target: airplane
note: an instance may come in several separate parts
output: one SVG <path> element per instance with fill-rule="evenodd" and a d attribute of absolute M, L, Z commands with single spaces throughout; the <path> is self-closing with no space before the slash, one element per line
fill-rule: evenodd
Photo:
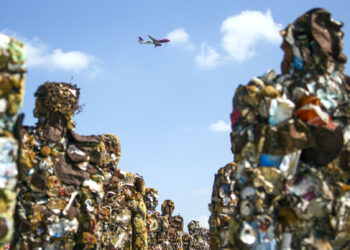
<path fill-rule="evenodd" d="M 167 43 L 171 41 L 168 39 L 156 39 L 149 35 L 148 36 L 151 40 L 148 41 L 144 41 L 144 40 L 140 35 L 139 38 L 138 42 L 141 44 L 154 44 L 155 47 L 160 46 L 164 43 Z"/>

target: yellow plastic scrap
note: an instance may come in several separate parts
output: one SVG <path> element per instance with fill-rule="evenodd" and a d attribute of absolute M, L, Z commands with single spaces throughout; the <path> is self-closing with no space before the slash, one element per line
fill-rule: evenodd
<path fill-rule="evenodd" d="M 275 98 L 277 98 L 279 95 L 279 91 L 272 86 L 268 85 L 270 86 L 265 86 L 262 90 L 261 94 L 266 97 Z"/>
<path fill-rule="evenodd" d="M 51 153 L 51 148 L 47 145 L 43 146 L 40 150 L 40 152 L 41 156 L 46 157 L 50 155 Z"/>
<path fill-rule="evenodd" d="M 0 76 L 0 96 L 3 96 L 7 94 L 12 91 L 13 87 L 13 86 L 8 78 L 4 76 Z"/>

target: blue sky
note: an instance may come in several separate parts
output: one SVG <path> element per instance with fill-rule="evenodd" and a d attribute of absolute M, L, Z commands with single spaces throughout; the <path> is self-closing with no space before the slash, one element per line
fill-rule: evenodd
<path fill-rule="evenodd" d="M 344 53 L 349 56 L 350 17 L 347 13 L 350 5 L 347 0 L 328 1 L 314 0 L 300 1 L 262 0 L 240 1 L 229 0 L 211 1 L 207 0 L 149 1 L 122 1 L 62 0 L 58 1 L 36 0 L 12 0 L 2 2 L 1 31 L 21 39 L 28 45 L 28 70 L 23 111 L 26 116 L 24 123 L 32 126 L 35 122 L 32 113 L 34 106 L 33 94 L 39 85 L 47 81 L 63 81 L 77 84 L 81 89 L 80 103 L 84 105 L 83 112 L 75 116 L 77 133 L 86 135 L 91 134 L 114 133 L 120 138 L 122 149 L 121 169 L 141 174 L 145 179 L 147 186 L 158 189 L 160 197 L 158 211 L 163 199 L 173 199 L 176 207 L 174 214 L 181 214 L 185 220 L 185 226 L 192 219 L 198 219 L 204 224 L 209 216 L 208 206 L 215 172 L 234 158 L 230 150 L 229 127 L 229 117 L 232 107 L 232 98 L 237 84 L 246 84 L 252 77 L 261 75 L 272 67 L 278 74 L 283 54 L 280 48 L 281 40 L 277 32 L 312 7 L 324 7 L 331 12 L 334 19 L 345 22 Z M 147 38 L 148 33 L 157 38 L 171 38 L 171 43 L 155 48 L 151 45 L 140 45 L 137 41 L 138 35 Z"/>

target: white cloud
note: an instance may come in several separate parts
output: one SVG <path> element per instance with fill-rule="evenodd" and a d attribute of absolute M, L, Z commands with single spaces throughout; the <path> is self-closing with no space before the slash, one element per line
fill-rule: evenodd
<path fill-rule="evenodd" d="M 56 49 L 49 55 L 48 56 L 48 61 L 54 66 L 52 67 L 58 68 L 64 70 L 69 70 L 71 69 L 79 71 L 83 69 L 86 69 L 89 65 L 94 59 L 93 57 L 83 53 L 79 51 L 74 51 L 64 52 L 60 49 Z"/>
<path fill-rule="evenodd" d="M 213 123 L 210 125 L 210 129 L 215 132 L 227 132 L 231 131 L 231 127 L 230 124 L 226 123 L 222 120 L 218 120 L 217 122 Z"/>
<path fill-rule="evenodd" d="M 200 54 L 196 56 L 195 61 L 198 67 L 206 69 L 210 69 L 216 67 L 220 61 L 220 56 L 213 47 L 210 46 L 205 43 L 202 43 L 201 48 Z"/>
<path fill-rule="evenodd" d="M 208 229 L 209 229 L 209 225 L 208 220 L 209 222 L 209 217 L 205 215 L 201 215 L 203 216 L 199 216 L 194 219 L 195 220 L 199 221 L 201 227 Z"/>
<path fill-rule="evenodd" d="M 36 37 L 29 39 L 17 34 L 18 33 L 8 30 L 3 30 L 2 32 L 12 37 L 16 37 L 26 45 L 27 49 L 27 64 L 28 68 L 34 67 L 54 71 L 58 70 L 65 71 L 79 72 L 83 70 L 90 70 L 89 75 L 92 76 L 96 75 L 101 70 L 98 66 L 99 60 L 93 56 L 82 52 L 77 50 L 68 51 L 64 51 L 59 48 L 53 49 L 52 50 L 48 44 L 40 40 L 40 38 Z"/>
<path fill-rule="evenodd" d="M 239 62 L 241 62 L 255 55 L 255 48 L 258 43 L 263 41 L 274 44 L 280 44 L 282 40 L 279 32 L 282 28 L 282 25 L 274 22 L 270 10 L 268 10 L 264 13 L 259 11 L 254 11 L 246 10 L 237 15 L 232 16 L 223 21 L 220 29 L 223 34 L 222 43 L 222 47 L 229 55 L 233 59 Z"/>
<path fill-rule="evenodd" d="M 72 71 L 76 72 L 87 69 L 91 66 L 92 67 L 96 68 L 96 65 L 94 65 L 97 61 L 95 57 L 79 51 L 75 50 L 66 52 L 61 49 L 50 50 L 48 46 L 42 42 L 37 38 L 30 41 L 24 41 L 25 45 L 26 43 L 28 53 L 27 60 L 28 67 L 38 67 L 45 68 L 51 70 L 55 70 Z"/>
<path fill-rule="evenodd" d="M 171 41 L 170 45 L 171 44 L 175 46 L 183 46 L 185 49 L 192 50 L 194 47 L 193 43 L 190 40 L 189 35 L 185 30 L 184 28 L 179 28 L 172 30 L 167 36 L 167 38 Z"/>

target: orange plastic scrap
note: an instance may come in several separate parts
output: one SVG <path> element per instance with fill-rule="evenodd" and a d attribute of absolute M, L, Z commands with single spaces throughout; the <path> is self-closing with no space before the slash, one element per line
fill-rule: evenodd
<path fill-rule="evenodd" d="M 320 126 L 324 126 L 330 129 L 332 129 L 336 128 L 336 126 L 333 122 L 332 118 L 331 117 L 327 112 L 323 111 L 319 105 L 320 101 L 318 97 L 310 95 L 308 96 L 304 94 L 300 100 L 299 101 L 297 106 L 300 108 L 296 111 L 296 116 L 303 121 L 310 125 Z"/>
<path fill-rule="evenodd" d="M 305 105 L 303 108 L 296 111 L 296 114 L 298 118 L 310 125 L 328 125 L 331 121 L 330 115 L 329 117 L 328 114 L 323 114 L 319 107 L 320 106 L 310 105 Z"/>

